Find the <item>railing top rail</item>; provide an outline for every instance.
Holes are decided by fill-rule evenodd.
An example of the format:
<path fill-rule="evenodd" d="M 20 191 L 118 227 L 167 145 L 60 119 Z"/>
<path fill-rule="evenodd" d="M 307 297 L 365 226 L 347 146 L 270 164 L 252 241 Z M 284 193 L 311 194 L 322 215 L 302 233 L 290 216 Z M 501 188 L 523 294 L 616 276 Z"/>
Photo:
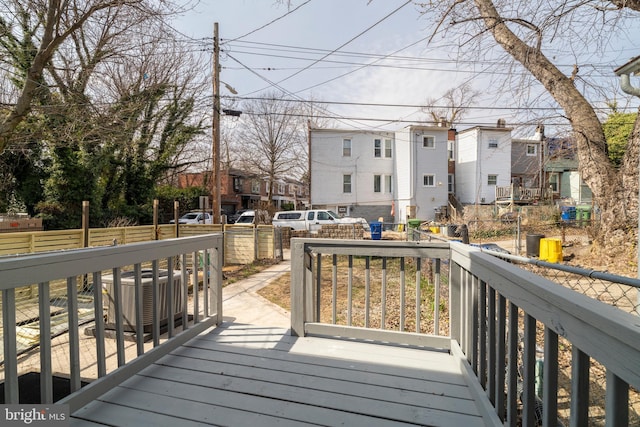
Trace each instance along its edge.
<path fill-rule="evenodd" d="M 125 245 L 78 249 L 34 254 L 25 254 L 25 256 L 0 258 L 0 291 L 26 285 L 54 280 L 143 262 L 155 259 L 222 246 L 222 233 L 211 234 L 173 239 L 135 243 Z"/>
<path fill-rule="evenodd" d="M 640 387 L 640 365 L 629 361 L 640 360 L 640 319 L 635 316 L 556 284 L 551 281 L 498 259 L 475 248 L 454 242 L 451 246 L 451 259 L 496 290 L 502 295 L 559 335 L 566 338 L 584 352 L 602 363 L 634 387 Z"/>
<path fill-rule="evenodd" d="M 438 258 L 449 258 L 449 242 L 411 241 L 387 240 L 349 240 L 349 241 L 334 239 L 293 238 L 291 243 L 292 247 L 296 244 L 303 244 L 307 251 L 325 254 L 366 256 L 395 257 L 415 257 Z"/>

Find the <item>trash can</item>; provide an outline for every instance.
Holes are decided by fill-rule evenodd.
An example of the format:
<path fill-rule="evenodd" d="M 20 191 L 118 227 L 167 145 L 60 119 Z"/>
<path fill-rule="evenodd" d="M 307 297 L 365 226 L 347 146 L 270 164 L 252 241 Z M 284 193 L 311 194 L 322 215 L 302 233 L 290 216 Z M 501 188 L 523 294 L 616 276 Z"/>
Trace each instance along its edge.
<path fill-rule="evenodd" d="M 407 219 L 408 227 L 409 228 L 411 228 L 418 229 L 423 221 L 419 219 L 409 219 L 408 221 Z"/>
<path fill-rule="evenodd" d="M 540 241 L 540 254 L 539 259 L 542 261 L 546 261 L 552 263 L 557 263 L 563 260 L 561 239 L 557 238 L 542 238 Z"/>
<path fill-rule="evenodd" d="M 578 206 L 576 210 L 576 217 L 580 224 L 580 225 L 585 226 L 589 224 L 591 219 L 591 207 L 587 205 L 585 206 Z"/>
<path fill-rule="evenodd" d="M 370 223 L 370 227 L 371 239 L 374 240 L 380 240 L 382 235 L 382 223 L 378 222 L 372 222 Z"/>
<path fill-rule="evenodd" d="M 540 234 L 528 234 L 526 237 L 526 255 L 529 257 L 540 257 L 540 245 L 541 239 L 545 237 L 544 235 Z"/>
<path fill-rule="evenodd" d="M 562 206 L 561 209 L 561 220 L 565 222 L 575 221 L 576 219 L 576 207 L 572 206 Z"/>

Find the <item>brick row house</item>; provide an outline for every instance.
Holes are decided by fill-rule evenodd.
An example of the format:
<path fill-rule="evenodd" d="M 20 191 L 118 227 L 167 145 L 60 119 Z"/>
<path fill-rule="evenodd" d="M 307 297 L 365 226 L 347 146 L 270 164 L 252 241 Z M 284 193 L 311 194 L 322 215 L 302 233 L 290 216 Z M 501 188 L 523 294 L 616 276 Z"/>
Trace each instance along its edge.
<path fill-rule="evenodd" d="M 221 170 L 221 207 L 224 213 L 230 215 L 242 209 L 249 209 L 261 207 L 271 204 L 276 210 L 287 209 L 304 209 L 308 207 L 309 201 L 308 187 L 302 182 L 287 178 L 277 178 L 273 184 L 271 195 L 271 202 L 269 202 L 268 179 L 255 174 L 232 168 Z M 199 172 L 195 173 L 186 173 L 179 176 L 179 187 L 184 188 L 192 186 L 202 186 L 206 188 L 211 181 L 211 172 Z"/>

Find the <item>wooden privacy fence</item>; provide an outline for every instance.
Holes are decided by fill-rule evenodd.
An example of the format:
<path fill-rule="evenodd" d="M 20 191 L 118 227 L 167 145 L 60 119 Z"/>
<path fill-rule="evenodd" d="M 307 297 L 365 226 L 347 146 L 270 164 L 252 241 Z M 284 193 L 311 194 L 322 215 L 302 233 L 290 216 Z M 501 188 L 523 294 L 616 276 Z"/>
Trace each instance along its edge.
<path fill-rule="evenodd" d="M 176 235 L 176 225 L 166 224 L 156 228 L 152 225 L 125 227 L 99 228 L 89 229 L 86 238 L 82 229 L 4 233 L 0 234 L 0 256 L 74 249 L 86 247 L 94 247 L 120 245 L 157 240 L 164 240 L 178 237 L 185 237 L 224 232 L 225 236 L 225 264 L 248 264 L 253 262 L 257 259 L 267 259 L 276 257 L 274 230 L 273 226 L 261 226 L 229 225 L 195 224 L 180 224 Z"/>

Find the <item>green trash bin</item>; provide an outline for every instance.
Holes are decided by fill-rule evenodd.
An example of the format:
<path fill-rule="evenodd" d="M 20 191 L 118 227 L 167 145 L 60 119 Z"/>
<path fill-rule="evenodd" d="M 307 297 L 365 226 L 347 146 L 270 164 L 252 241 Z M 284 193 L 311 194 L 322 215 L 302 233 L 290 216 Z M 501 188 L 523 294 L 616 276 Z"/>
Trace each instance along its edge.
<path fill-rule="evenodd" d="M 584 206 L 578 206 L 577 209 L 577 218 L 579 221 L 580 225 L 585 226 L 590 224 L 591 218 L 591 206 L 586 205 Z"/>
<path fill-rule="evenodd" d="M 418 229 L 423 221 L 419 219 L 409 219 L 408 221 L 407 219 L 408 227 L 409 228 Z"/>

